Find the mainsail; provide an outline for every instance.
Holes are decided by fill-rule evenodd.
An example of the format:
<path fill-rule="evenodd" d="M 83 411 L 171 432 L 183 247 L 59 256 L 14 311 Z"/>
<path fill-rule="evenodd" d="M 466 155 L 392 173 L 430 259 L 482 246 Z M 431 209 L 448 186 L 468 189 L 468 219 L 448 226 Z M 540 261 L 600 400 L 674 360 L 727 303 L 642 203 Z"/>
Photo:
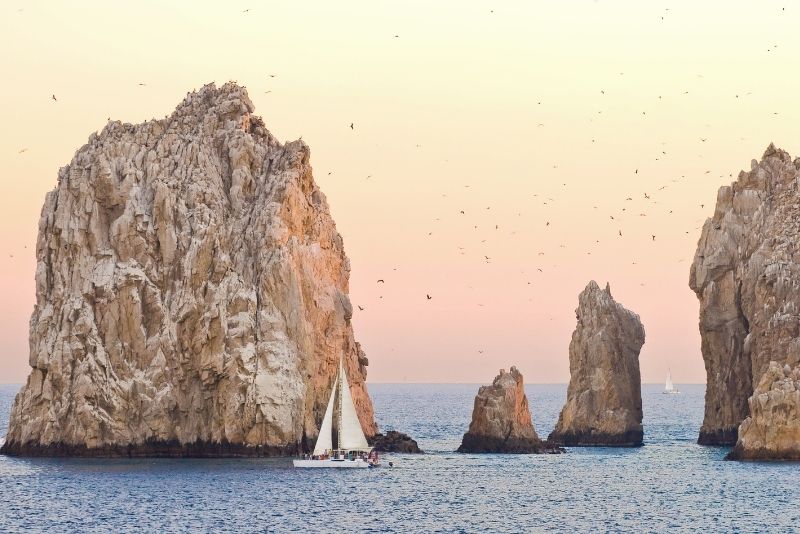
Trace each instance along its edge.
<path fill-rule="evenodd" d="M 367 450 L 371 449 L 368 444 L 360 423 L 352 398 L 349 384 L 342 360 L 340 360 L 340 367 L 339 374 L 341 382 L 341 403 L 339 433 L 339 448 L 343 449 L 352 450 L 362 449 Z"/>
<path fill-rule="evenodd" d="M 665 387 L 665 391 L 666 391 L 670 392 L 674 390 L 674 387 L 671 378 L 671 373 L 668 369 L 668 374 L 666 380 Z"/>
<path fill-rule="evenodd" d="M 313 454 L 318 456 L 333 449 L 332 436 L 332 428 L 334 401 L 339 382 L 339 378 L 337 374 L 326 410 L 317 441 L 314 448 Z"/>

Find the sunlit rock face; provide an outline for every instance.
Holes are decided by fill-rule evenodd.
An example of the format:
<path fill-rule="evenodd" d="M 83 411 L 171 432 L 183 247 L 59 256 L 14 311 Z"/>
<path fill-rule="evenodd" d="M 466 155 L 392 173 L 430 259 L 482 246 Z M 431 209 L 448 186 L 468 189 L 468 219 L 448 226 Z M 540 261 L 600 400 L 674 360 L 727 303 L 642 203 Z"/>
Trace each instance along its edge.
<path fill-rule="evenodd" d="M 707 374 L 705 415 L 698 442 L 704 444 L 734 444 L 737 439 L 737 429 L 748 413 L 748 400 L 771 361 L 792 366 L 800 362 L 800 312 L 800 220 L 799 161 L 770 145 L 759 162 L 753 160 L 751 172 L 742 172 L 732 185 L 719 188 L 714 216 L 705 222 L 690 273 L 690 286 L 699 298 L 701 346 Z"/>
<path fill-rule="evenodd" d="M 739 427 L 737 443 L 727 459 L 761 459 L 800 460 L 800 365 L 792 368 L 787 364 L 783 365 L 773 361 L 761 378 L 753 394 L 748 400 L 749 414 Z"/>
<path fill-rule="evenodd" d="M 555 428 L 548 438 L 552 442 L 569 446 L 640 446 L 643 441 L 641 387 L 639 354 L 645 340 L 645 332 L 638 315 L 628 310 L 614 300 L 609 285 L 603 290 L 592 280 L 579 296 L 579 304 L 576 310 L 577 323 L 569 348 L 570 370 L 571 377 L 567 393 L 567 399 Z"/>
<path fill-rule="evenodd" d="M 514 366 L 508 373 L 503 369 L 490 386 L 481 386 L 475 399 L 472 417 L 468 432 L 464 435 L 458 452 L 473 453 L 533 453 L 542 452 L 543 446 L 534 429 L 527 398 L 524 391 L 523 376 Z"/>
<path fill-rule="evenodd" d="M 111 122 L 76 153 L 71 163 L 60 170 L 57 187 L 46 196 L 40 219 L 36 255 L 36 304 L 30 323 L 30 377 L 14 402 L 4 453 L 54 455 L 268 455 L 296 453 L 315 440 L 341 354 L 345 362 L 362 426 L 367 436 L 376 433 L 372 405 L 365 386 L 367 360 L 353 336 L 348 286 L 350 267 L 325 198 L 313 180 L 308 147 L 300 140 L 281 145 L 267 130 L 243 88 L 231 83 L 218 88 L 212 84 L 188 95 L 170 117 L 135 125 Z"/>

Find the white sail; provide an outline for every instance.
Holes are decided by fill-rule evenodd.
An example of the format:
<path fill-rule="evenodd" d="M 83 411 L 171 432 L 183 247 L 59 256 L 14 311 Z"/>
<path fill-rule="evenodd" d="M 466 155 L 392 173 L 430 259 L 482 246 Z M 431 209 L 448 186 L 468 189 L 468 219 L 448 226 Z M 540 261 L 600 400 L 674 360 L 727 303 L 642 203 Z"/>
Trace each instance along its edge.
<path fill-rule="evenodd" d="M 670 392 L 674 390 L 674 387 L 671 378 L 671 373 L 668 369 L 668 374 L 666 380 L 665 387 L 665 391 L 666 391 Z"/>
<path fill-rule="evenodd" d="M 318 456 L 324 454 L 326 451 L 330 452 L 333 448 L 332 437 L 332 425 L 334 405 L 334 400 L 336 396 L 337 387 L 339 383 L 339 377 L 338 375 L 334 382 L 333 387 L 320 430 L 317 441 L 314 448 L 313 454 Z"/>
<path fill-rule="evenodd" d="M 360 449 L 367 450 L 371 449 L 368 444 L 364 434 L 354 406 L 346 373 L 341 359 L 339 374 L 341 382 L 341 388 L 340 392 L 341 398 L 341 408 L 339 432 L 339 449 L 356 450 Z"/>

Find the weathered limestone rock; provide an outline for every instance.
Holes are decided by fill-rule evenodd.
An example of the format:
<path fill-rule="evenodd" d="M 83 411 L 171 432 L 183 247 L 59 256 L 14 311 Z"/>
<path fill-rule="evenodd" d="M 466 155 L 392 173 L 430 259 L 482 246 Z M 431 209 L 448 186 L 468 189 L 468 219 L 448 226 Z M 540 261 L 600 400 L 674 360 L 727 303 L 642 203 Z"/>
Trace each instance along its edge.
<path fill-rule="evenodd" d="M 385 435 L 381 433 L 375 434 L 370 441 L 375 450 L 381 452 L 387 452 L 410 453 L 421 454 L 424 452 L 419 447 L 416 441 L 406 434 L 393 430 L 389 430 Z"/>
<path fill-rule="evenodd" d="M 738 442 L 726 459 L 771 459 L 800 460 L 800 366 L 792 367 L 772 361 L 760 380 L 748 402 L 749 408 L 749 415 L 741 424 L 738 430 Z"/>
<path fill-rule="evenodd" d="M 800 277 L 800 160 L 793 161 L 787 153 L 770 145 L 759 163 L 753 160 L 751 172 L 741 172 L 733 184 L 719 189 L 714 216 L 705 222 L 691 270 L 690 283 L 700 302 L 700 321 L 701 347 L 707 374 L 705 415 L 698 442 L 702 444 L 734 444 L 738 426 L 747 415 L 749 397 L 771 361 L 793 366 L 800 362 L 800 286 L 797 282 Z"/>
<path fill-rule="evenodd" d="M 33 372 L 14 402 L 4 453 L 36 455 L 258 455 L 295 453 L 314 443 L 341 355 L 348 371 L 354 400 L 365 434 L 376 433 L 371 401 L 364 384 L 367 360 L 353 336 L 348 286 L 350 266 L 324 196 L 313 180 L 308 148 L 301 140 L 282 144 L 269 133 L 243 88 L 230 83 L 218 88 L 212 84 L 188 95 L 170 117 L 137 125 L 110 122 L 79 149 L 69 166 L 60 169 L 57 187 L 47 195 L 41 214 L 37 246 L 36 303 L 30 323 L 30 364 Z"/>
<path fill-rule="evenodd" d="M 604 291 L 592 280 L 580 295 L 576 314 L 578 322 L 569 347 L 570 371 L 571 377 L 567 394 L 567 401 L 562 410 L 555 428 L 548 438 L 551 442 L 570 446 L 640 446 L 643 439 L 641 390 L 639 354 L 645 340 L 645 332 L 638 316 L 613 300 L 608 284 Z"/>
<path fill-rule="evenodd" d="M 457 452 L 468 453 L 533 453 L 550 452 L 538 437 L 533 426 L 531 415 L 523 384 L 523 377 L 515 367 L 511 367 L 510 373 L 502 369 L 491 386 L 481 386 L 475 399 L 472 417 L 468 432 L 463 436 L 462 443 Z"/>

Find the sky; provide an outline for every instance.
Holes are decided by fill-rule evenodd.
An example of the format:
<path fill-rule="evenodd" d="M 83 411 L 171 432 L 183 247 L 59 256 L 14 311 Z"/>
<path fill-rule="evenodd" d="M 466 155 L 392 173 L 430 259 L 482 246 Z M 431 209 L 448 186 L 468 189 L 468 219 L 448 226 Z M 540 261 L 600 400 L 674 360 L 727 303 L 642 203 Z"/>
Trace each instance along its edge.
<path fill-rule="evenodd" d="M 43 196 L 56 185 L 57 171 L 109 118 L 134 123 L 169 114 L 188 92 L 210 82 L 243 84 L 270 131 L 284 142 L 302 137 L 310 146 L 315 177 L 327 197 L 351 263 L 351 300 L 365 309 L 353 317 L 356 336 L 369 356 L 369 382 L 489 382 L 499 369 L 517 365 L 528 383 L 566 383 L 569 379 L 568 351 L 579 293 L 590 280 L 610 284 L 615 299 L 640 315 L 647 337 L 639 359 L 643 382 L 662 382 L 669 368 L 676 383 L 704 383 L 696 295 L 688 288 L 689 270 L 704 219 L 712 215 L 718 187 L 728 184 L 772 143 L 797 154 L 800 33 L 800 6 L 787 2 L 496 1 L 230 2 L 46 2 L 9 0 L 0 4 L 0 120 L 0 383 L 23 383 L 28 372 L 28 323 L 34 302 L 35 242 Z"/>

